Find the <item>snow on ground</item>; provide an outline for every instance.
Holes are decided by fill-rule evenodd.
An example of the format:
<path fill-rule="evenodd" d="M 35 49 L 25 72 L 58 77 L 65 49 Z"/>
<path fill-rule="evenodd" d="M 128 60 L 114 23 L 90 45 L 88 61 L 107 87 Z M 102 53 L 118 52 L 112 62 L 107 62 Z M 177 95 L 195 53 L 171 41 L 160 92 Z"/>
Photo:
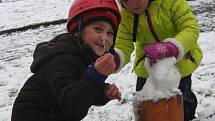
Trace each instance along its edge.
<path fill-rule="evenodd" d="M 48 40 L 61 33 L 65 32 L 65 24 L 46 27 L 41 27 L 35 30 L 30 30 L 23 32 L 19 32 L 8 35 L 0 35 L 0 105 L 0 121 L 10 121 L 12 104 L 18 92 L 27 78 L 31 75 L 30 69 L 29 68 L 32 61 L 32 54 L 37 43 Z M 4 3 L 0 3 L 0 8 L 1 16 L 0 23 L 1 21 L 0 30 L 1 30 L 28 25 L 37 22 L 41 22 L 50 21 L 63 18 L 67 16 L 68 9 L 72 0 L 68 1 L 64 0 L 37 0 L 36 5 L 34 0 L 21 0 L 14 2 L 2 2 Z M 215 121 L 215 106 L 214 102 L 215 98 L 215 58 L 214 60 L 215 52 L 215 32 L 209 32 L 200 33 L 199 42 L 203 50 L 204 56 L 201 66 L 197 69 L 193 75 L 193 89 L 195 94 L 197 94 L 198 100 L 197 114 L 198 118 L 196 121 Z M 135 92 L 136 76 L 131 72 L 132 68 L 132 59 L 131 62 L 117 74 L 114 74 L 109 77 L 108 82 L 117 84 L 122 92 L 123 100 L 119 102 L 115 100 L 110 102 L 106 105 L 101 107 L 94 107 L 90 108 L 89 113 L 82 121 L 134 121 L 132 105 L 132 99 Z"/>
<path fill-rule="evenodd" d="M 32 24 L 39 23 L 43 22 L 56 20 L 60 18 L 60 19 L 64 19 L 67 18 L 67 14 L 69 10 L 71 4 L 73 0 L 18 0 L 20 1 L 12 2 L 6 2 L 0 3 L 0 19 L 1 17 L 0 31 L 3 30 L 5 30 L 13 28 L 22 27 L 22 26 Z"/>
<path fill-rule="evenodd" d="M 215 21 L 215 0 L 196 0 L 194 1 L 190 1 L 189 4 L 190 5 L 192 9 L 194 14 L 195 14 L 198 21 L 201 27 L 201 31 L 215 31 L 215 23 L 214 25 Z"/>
<path fill-rule="evenodd" d="M 1 17 L 0 31 L 24 26 L 28 25 L 33 24 L 50 21 L 67 18 L 67 15 L 71 4 L 73 0 L 22 0 L 0 0 L 0 19 Z M 215 18 L 215 0 L 196 0 L 194 1 L 190 1 L 189 3 L 199 22 L 202 31 L 210 31 L 215 30 Z"/>

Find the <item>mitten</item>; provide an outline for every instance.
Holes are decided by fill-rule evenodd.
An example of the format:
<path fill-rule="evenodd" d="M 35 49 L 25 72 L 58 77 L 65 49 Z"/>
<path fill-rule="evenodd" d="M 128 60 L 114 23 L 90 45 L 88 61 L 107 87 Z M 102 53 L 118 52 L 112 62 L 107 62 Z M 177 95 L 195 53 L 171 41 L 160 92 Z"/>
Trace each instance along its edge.
<path fill-rule="evenodd" d="M 145 47 L 144 51 L 145 53 L 145 57 L 149 58 L 151 61 L 155 61 L 166 57 L 170 57 L 174 56 L 177 57 L 179 53 L 179 50 L 178 49 L 173 43 L 169 42 L 160 42 L 152 44 L 151 44 Z"/>

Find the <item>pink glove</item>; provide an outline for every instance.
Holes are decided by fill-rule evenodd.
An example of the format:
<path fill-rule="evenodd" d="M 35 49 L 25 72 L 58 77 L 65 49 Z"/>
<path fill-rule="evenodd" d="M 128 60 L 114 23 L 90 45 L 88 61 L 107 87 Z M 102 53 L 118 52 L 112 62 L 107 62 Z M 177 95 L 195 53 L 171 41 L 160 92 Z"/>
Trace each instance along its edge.
<path fill-rule="evenodd" d="M 144 48 L 145 56 L 151 60 L 151 61 L 155 61 L 159 59 L 161 59 L 167 57 L 178 56 L 179 52 L 178 49 L 173 43 L 169 42 L 160 42 L 152 44 L 151 44 L 147 46 Z"/>

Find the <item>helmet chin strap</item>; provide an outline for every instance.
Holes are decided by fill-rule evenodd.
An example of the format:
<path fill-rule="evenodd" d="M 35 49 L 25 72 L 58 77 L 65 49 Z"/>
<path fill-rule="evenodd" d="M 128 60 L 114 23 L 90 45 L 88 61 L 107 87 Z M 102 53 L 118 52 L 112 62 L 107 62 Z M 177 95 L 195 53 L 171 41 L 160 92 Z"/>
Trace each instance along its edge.
<path fill-rule="evenodd" d="M 77 34 L 78 38 L 78 43 L 82 50 L 83 50 L 83 40 L 81 38 L 81 28 L 82 24 L 82 20 L 81 18 L 78 22 L 78 36 Z"/>
<path fill-rule="evenodd" d="M 77 40 L 79 45 L 82 50 L 87 49 L 85 48 L 90 49 L 90 46 L 85 43 L 81 37 L 81 32 L 82 24 L 82 20 L 81 18 L 78 22 L 78 31 L 77 32 L 78 40 Z"/>

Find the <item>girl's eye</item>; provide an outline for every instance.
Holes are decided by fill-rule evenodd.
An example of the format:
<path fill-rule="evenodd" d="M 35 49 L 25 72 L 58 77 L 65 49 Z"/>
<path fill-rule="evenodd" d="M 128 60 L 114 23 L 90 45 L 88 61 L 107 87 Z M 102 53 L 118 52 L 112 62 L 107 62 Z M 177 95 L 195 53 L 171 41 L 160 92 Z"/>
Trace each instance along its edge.
<path fill-rule="evenodd" d="M 97 32 L 102 32 L 102 29 L 100 27 L 96 27 L 93 29 Z"/>
<path fill-rule="evenodd" d="M 114 35 L 114 33 L 112 32 L 108 32 L 108 36 L 113 37 Z"/>

